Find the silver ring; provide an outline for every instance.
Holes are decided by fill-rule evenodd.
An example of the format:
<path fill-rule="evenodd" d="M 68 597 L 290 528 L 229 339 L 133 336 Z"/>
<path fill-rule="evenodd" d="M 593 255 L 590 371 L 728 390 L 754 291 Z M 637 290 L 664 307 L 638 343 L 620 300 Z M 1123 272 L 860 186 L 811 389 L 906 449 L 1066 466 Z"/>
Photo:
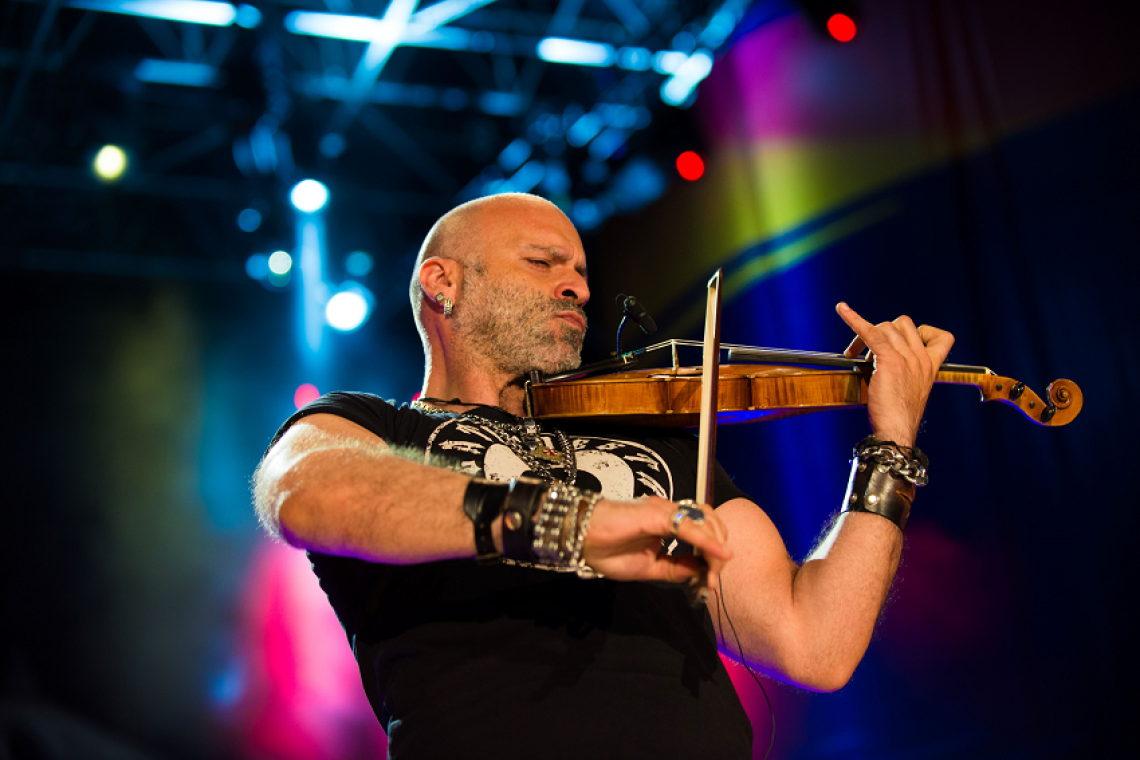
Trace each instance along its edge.
<path fill-rule="evenodd" d="M 697 506 L 696 502 L 690 499 L 681 500 L 677 505 L 677 511 L 673 516 L 671 522 L 671 532 L 673 536 L 677 536 L 678 531 L 682 522 L 686 519 L 690 520 L 696 525 L 700 525 L 704 523 L 706 519 L 705 513 Z"/>

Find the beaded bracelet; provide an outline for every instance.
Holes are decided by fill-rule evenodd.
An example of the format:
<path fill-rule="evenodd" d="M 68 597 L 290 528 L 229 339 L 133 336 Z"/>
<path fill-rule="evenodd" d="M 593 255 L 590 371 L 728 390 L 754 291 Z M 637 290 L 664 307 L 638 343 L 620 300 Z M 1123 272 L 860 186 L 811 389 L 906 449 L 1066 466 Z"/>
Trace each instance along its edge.
<path fill-rule="evenodd" d="M 584 562 L 583 547 L 593 513 L 601 495 L 571 486 L 524 479 L 511 480 L 511 489 L 503 509 L 503 561 L 516 565 L 560 572 L 573 572 L 582 578 L 599 578 L 604 577 Z"/>

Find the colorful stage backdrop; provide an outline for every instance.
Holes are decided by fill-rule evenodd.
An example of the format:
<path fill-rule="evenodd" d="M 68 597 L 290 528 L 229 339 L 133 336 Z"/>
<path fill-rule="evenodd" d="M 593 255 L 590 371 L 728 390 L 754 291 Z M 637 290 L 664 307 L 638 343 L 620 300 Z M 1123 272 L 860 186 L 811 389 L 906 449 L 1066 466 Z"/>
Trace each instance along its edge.
<path fill-rule="evenodd" d="M 1104 458 L 1133 461 L 1140 451 L 1130 426 L 1137 404 L 1132 392 L 1140 380 L 1135 316 L 1140 114 L 1140 47 L 1133 40 L 1140 14 L 1128 4 L 873 1 L 861 3 L 859 33 L 845 46 L 823 38 L 798 14 L 774 17 L 739 40 L 703 86 L 696 108 L 707 138 L 708 173 L 637 216 L 612 223 L 593 249 L 596 293 L 635 292 L 663 326 L 662 334 L 699 336 L 706 277 L 723 266 L 727 296 L 722 336 L 727 342 L 824 351 L 842 351 L 851 336 L 833 309 L 843 299 L 874 322 L 906 314 L 956 333 L 951 362 L 986 365 L 1042 391 L 1056 377 L 1074 378 L 1085 391 L 1085 413 L 1068 429 L 1037 428 L 1007 407 L 979 404 L 976 392 L 951 385 L 935 388 L 920 443 L 932 459 L 931 485 L 918 496 L 898 585 L 871 651 L 850 685 L 835 695 L 809 696 L 784 686 L 768 686 L 777 714 L 776 758 L 1122 757 L 1135 674 L 1137 629 L 1128 610 L 1138 601 L 1130 558 L 1137 499 L 1126 479 L 1102 478 Z M 723 430 L 718 451 L 725 466 L 774 518 L 795 557 L 803 557 L 842 497 L 850 446 L 866 433 L 865 417 L 857 411 Z M 738 669 L 736 681 L 763 739 L 768 710 L 751 679 Z"/>
<path fill-rule="evenodd" d="M 1128 473 L 1140 456 L 1134 427 L 1140 378 L 1135 319 L 1140 115 L 1140 13 L 1134 2 L 1099 3 L 866 0 L 859 4 L 857 37 L 845 45 L 824 38 L 790 6 L 759 0 L 741 34 L 702 86 L 693 113 L 703 128 L 708 172 L 633 216 L 616 218 L 587 242 L 593 286 L 591 359 L 611 349 L 616 292 L 636 293 L 656 318 L 663 337 L 696 336 L 706 277 L 723 266 L 727 296 L 722 337 L 728 342 L 840 351 L 851 337 L 832 309 L 844 299 L 874 322 L 905 314 L 956 333 L 952 361 L 988 366 L 1041 392 L 1052 379 L 1069 376 L 1085 390 L 1085 412 L 1069 428 L 1043 429 L 961 387 L 936 387 L 919 444 L 931 455 L 931 485 L 919 495 L 896 592 L 865 661 L 849 686 L 835 695 L 810 695 L 765 679 L 777 726 L 773 759 L 1124 758 L 1135 714 L 1137 497 Z M 260 537 L 248 505 L 247 478 L 305 376 L 289 331 L 292 303 L 248 286 L 5 271 L 0 282 L 10 335 L 5 503 L 3 712 L 5 736 L 48 757 L 103 757 L 362 758 L 383 755 L 384 737 L 369 714 L 346 643 L 300 554 Z M 850 447 L 867 433 L 863 414 L 853 411 L 722 429 L 718 453 L 730 473 L 774 518 L 793 556 L 802 559 L 843 494 Z M 419 349 L 406 314 L 374 321 L 339 348 L 327 373 L 335 385 L 408 400 L 419 386 Z M 756 728 L 756 758 L 765 756 L 770 712 L 757 686 L 734 664 L 734 678 Z"/>

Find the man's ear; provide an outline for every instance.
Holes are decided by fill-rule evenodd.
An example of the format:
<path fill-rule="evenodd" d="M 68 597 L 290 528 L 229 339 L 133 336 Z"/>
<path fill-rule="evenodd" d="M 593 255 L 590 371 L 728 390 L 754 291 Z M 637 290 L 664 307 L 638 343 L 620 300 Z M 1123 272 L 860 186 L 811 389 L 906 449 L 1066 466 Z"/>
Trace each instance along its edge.
<path fill-rule="evenodd" d="M 442 293 L 443 297 L 455 301 L 462 275 L 462 270 L 458 261 L 437 257 L 431 257 L 424 260 L 419 269 L 419 280 L 420 286 L 428 300 L 435 302 L 438 294 Z"/>

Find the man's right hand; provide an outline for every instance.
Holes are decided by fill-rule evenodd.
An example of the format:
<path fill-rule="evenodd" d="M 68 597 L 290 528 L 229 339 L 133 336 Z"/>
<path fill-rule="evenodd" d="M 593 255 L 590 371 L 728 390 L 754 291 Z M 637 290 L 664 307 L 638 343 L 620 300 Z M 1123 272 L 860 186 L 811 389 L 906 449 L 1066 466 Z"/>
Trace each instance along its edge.
<path fill-rule="evenodd" d="M 727 545 L 728 530 L 709 505 L 699 505 L 706 519 L 700 526 L 687 518 L 680 522 L 676 537 L 701 550 L 703 556 L 669 556 L 662 552 L 661 538 L 669 543 L 673 540 L 672 522 L 680 507 L 675 503 L 656 496 L 632 501 L 599 500 L 591 520 L 583 549 L 583 558 L 591 568 L 614 580 L 655 580 L 679 583 L 697 576 L 706 563 L 708 568 L 707 584 L 715 589 L 722 567 L 733 556 Z"/>

